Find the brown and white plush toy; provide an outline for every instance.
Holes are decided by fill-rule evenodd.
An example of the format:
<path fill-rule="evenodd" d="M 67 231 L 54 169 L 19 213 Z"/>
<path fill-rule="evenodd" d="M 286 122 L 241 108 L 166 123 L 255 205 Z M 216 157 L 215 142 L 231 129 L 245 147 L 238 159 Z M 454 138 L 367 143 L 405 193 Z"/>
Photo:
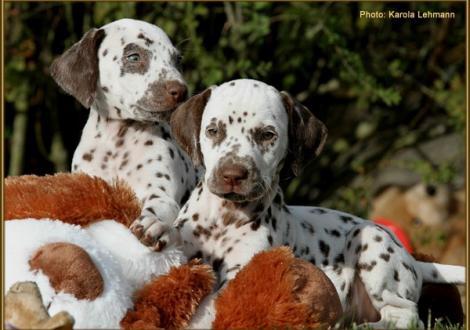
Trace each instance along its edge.
<path fill-rule="evenodd" d="M 186 264 L 186 259 L 177 247 L 171 246 L 157 254 L 141 244 L 128 228 L 135 215 L 140 213 L 140 206 L 132 191 L 120 181 L 110 185 L 101 179 L 81 174 L 63 174 L 42 177 L 32 176 L 11 177 L 5 179 L 5 220 L 6 239 L 5 250 L 5 285 L 8 289 L 17 281 L 32 281 L 37 283 L 48 311 L 53 314 L 66 310 L 74 317 L 76 328 L 118 328 L 121 320 L 129 309 L 134 307 L 133 293 L 160 275 L 177 276 L 181 272 L 185 274 L 179 288 L 183 292 L 191 292 L 185 299 L 185 308 L 181 311 L 178 305 L 165 306 L 166 311 L 173 314 L 178 323 L 167 325 L 175 327 L 183 327 L 199 302 L 212 288 L 213 275 L 209 267 L 196 264 Z"/>
<path fill-rule="evenodd" d="M 141 209 L 132 191 L 120 181 L 110 185 L 101 179 L 77 173 L 63 173 L 44 177 L 32 176 L 10 177 L 5 179 L 5 220 L 6 239 L 5 288 L 9 288 L 19 281 L 34 281 L 50 314 L 66 311 L 74 318 L 74 328 L 131 328 L 135 329 L 176 328 L 187 327 L 201 300 L 213 290 L 214 275 L 210 267 L 193 260 L 188 263 L 177 246 L 169 246 L 160 252 L 155 252 L 142 245 L 127 228 Z M 217 313 L 214 328 L 253 327 L 312 327 L 335 324 L 341 314 L 341 307 L 335 289 L 323 273 L 313 266 L 295 258 L 285 247 L 257 255 L 226 288 L 217 301 Z M 13 328 L 23 328 L 28 315 L 20 311 L 5 322 Z"/>

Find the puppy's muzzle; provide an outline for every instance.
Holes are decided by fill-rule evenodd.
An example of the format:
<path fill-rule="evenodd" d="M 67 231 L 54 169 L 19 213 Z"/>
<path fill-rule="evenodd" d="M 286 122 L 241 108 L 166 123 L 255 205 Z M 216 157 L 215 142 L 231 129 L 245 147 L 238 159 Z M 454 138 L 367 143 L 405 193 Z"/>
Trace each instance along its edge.
<path fill-rule="evenodd" d="M 222 181 L 225 189 L 234 191 L 234 189 L 239 187 L 248 177 L 249 172 L 245 166 L 238 164 L 230 164 L 230 165 L 223 167 L 220 172 L 220 176 L 222 177 Z"/>
<path fill-rule="evenodd" d="M 167 81 L 164 86 L 166 94 L 165 96 L 167 100 L 168 104 L 173 104 L 174 106 L 175 107 L 182 102 L 186 100 L 188 93 L 186 85 L 182 84 L 182 83 L 175 80 L 170 80 L 172 81 Z"/>
<path fill-rule="evenodd" d="M 263 185 L 260 181 L 260 176 L 253 161 L 246 157 L 226 157 L 220 160 L 220 164 L 215 170 L 208 183 L 211 192 L 223 198 L 235 201 L 246 201 L 259 198 L 263 190 Z"/>
<path fill-rule="evenodd" d="M 153 115 L 173 110 L 187 98 L 187 85 L 177 80 L 168 80 L 166 81 L 158 81 L 150 84 L 142 98 L 137 101 L 138 106 L 145 111 Z"/>

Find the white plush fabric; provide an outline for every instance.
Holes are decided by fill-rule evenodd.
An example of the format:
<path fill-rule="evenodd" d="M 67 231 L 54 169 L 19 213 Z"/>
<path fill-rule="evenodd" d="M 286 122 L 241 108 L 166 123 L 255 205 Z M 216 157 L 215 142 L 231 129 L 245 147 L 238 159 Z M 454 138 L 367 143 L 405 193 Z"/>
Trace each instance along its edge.
<path fill-rule="evenodd" d="M 51 315 L 63 310 L 68 311 L 75 319 L 75 328 L 119 328 L 119 323 L 128 308 L 132 308 L 132 295 L 136 287 L 140 287 L 153 276 L 166 273 L 170 267 L 179 265 L 186 260 L 177 248 L 170 247 L 159 253 L 153 252 L 139 243 L 128 229 L 116 222 L 111 220 L 97 223 L 85 229 L 81 227 L 47 219 L 40 220 L 32 219 L 25 220 L 14 220 L 5 222 L 5 291 L 18 281 L 33 281 L 37 283 L 40 289 L 44 303 Z M 48 278 L 41 272 L 32 272 L 29 267 L 28 261 L 37 249 L 46 244 L 54 242 L 66 242 L 75 244 L 86 250 L 102 275 L 105 284 L 103 294 L 94 300 L 77 300 L 74 296 L 62 292 L 56 293 L 50 285 Z"/>
<path fill-rule="evenodd" d="M 180 248 L 173 246 L 166 247 L 161 253 L 154 252 L 139 242 L 137 238 L 124 226 L 111 220 L 107 220 L 93 224 L 87 228 L 87 232 L 104 248 L 109 251 L 118 262 L 122 272 L 127 281 L 132 285 L 137 288 L 148 282 L 154 276 L 168 273 L 172 266 L 179 265 L 186 263 L 187 259 Z"/>

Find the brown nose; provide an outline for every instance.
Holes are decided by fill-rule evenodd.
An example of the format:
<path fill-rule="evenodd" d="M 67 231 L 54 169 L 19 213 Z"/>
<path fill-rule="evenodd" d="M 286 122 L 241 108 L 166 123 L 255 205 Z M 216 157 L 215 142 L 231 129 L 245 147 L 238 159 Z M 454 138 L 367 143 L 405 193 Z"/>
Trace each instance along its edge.
<path fill-rule="evenodd" d="M 242 181 L 248 178 L 248 171 L 244 166 L 238 165 L 231 165 L 229 166 L 225 166 L 222 170 L 222 175 L 224 183 L 227 184 L 234 186 L 235 185 L 239 185 L 241 181 Z"/>
<path fill-rule="evenodd" d="M 187 89 L 186 85 L 178 81 L 174 80 L 170 81 L 165 82 L 165 88 L 167 93 L 175 103 L 179 103 L 183 101 L 187 98 Z"/>

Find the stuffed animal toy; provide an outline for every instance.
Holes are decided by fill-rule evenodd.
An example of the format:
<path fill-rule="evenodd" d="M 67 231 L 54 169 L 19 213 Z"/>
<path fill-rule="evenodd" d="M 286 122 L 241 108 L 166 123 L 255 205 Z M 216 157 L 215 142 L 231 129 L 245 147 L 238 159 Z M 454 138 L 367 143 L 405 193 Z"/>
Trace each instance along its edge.
<path fill-rule="evenodd" d="M 465 265 L 465 248 L 466 244 L 465 229 L 465 196 L 463 191 L 453 193 L 446 185 L 428 185 L 419 183 L 405 190 L 395 186 L 389 187 L 382 191 L 373 201 L 372 210 L 368 218 L 381 221 L 385 220 L 397 227 L 410 239 L 413 250 L 422 253 L 433 256 L 438 262 L 450 264 Z"/>
<path fill-rule="evenodd" d="M 133 293 L 145 285 L 152 285 L 152 280 L 159 275 L 166 274 L 171 278 L 183 273 L 177 291 L 161 291 L 161 294 L 176 295 L 181 294 L 181 304 L 184 308 L 170 304 L 163 309 L 174 316 L 167 325 L 174 327 L 182 327 L 188 324 L 192 313 L 202 298 L 211 291 L 214 278 L 210 267 L 194 264 L 185 265 L 186 259 L 178 248 L 170 246 L 160 253 L 156 253 L 141 244 L 127 227 L 140 211 L 140 206 L 131 190 L 121 182 L 110 185 L 101 179 L 81 174 L 63 174 L 43 177 L 32 176 L 12 177 L 5 179 L 5 220 L 6 239 L 5 246 L 5 286 L 9 289 L 16 281 L 34 281 L 39 287 L 44 303 L 52 314 L 65 310 L 73 316 L 76 328 L 117 328 L 127 311 L 134 307 Z M 189 291 L 191 295 L 183 295 Z"/>
<path fill-rule="evenodd" d="M 18 282 L 13 285 L 6 294 L 5 301 L 5 319 L 9 321 L 5 324 L 7 329 L 17 328 L 28 329 L 43 329 L 72 330 L 74 321 L 70 314 L 66 312 L 62 312 L 50 317 L 42 301 L 41 295 L 36 284 L 32 282 Z"/>
<path fill-rule="evenodd" d="M 227 287 L 217 299 L 215 305 L 218 312 L 212 326 L 216 329 L 239 328 L 308 328 L 317 329 L 323 327 L 333 327 L 342 316 L 342 309 L 340 301 L 333 284 L 325 274 L 311 263 L 301 259 L 295 258 L 291 250 L 286 247 L 282 247 L 255 255 L 248 265 L 240 271 L 234 279 L 228 283 Z"/>
<path fill-rule="evenodd" d="M 63 173 L 44 177 L 32 176 L 10 177 L 5 180 L 5 198 L 6 260 L 6 276 L 5 285 L 8 289 L 18 281 L 33 281 L 38 285 L 44 304 L 52 314 L 67 311 L 74 317 L 76 328 L 127 328 L 131 329 L 182 328 L 188 325 L 198 305 L 213 290 L 214 276 L 210 268 L 195 261 L 187 262 L 178 247 L 170 246 L 159 252 L 154 252 L 141 244 L 127 228 L 140 210 L 140 206 L 131 190 L 120 181 L 109 185 L 102 179 L 76 173 L 70 174 Z M 286 247 L 257 255 L 221 294 L 218 300 L 215 327 L 231 327 L 300 326 L 333 325 L 342 313 L 335 289 L 324 274 L 315 267 L 293 257 Z M 12 327 L 22 328 L 28 313 L 6 319 Z M 275 285 L 267 285 L 266 274 L 274 281 Z M 259 308 L 252 308 L 256 300 Z M 244 295 L 239 291 L 245 287 Z"/>

